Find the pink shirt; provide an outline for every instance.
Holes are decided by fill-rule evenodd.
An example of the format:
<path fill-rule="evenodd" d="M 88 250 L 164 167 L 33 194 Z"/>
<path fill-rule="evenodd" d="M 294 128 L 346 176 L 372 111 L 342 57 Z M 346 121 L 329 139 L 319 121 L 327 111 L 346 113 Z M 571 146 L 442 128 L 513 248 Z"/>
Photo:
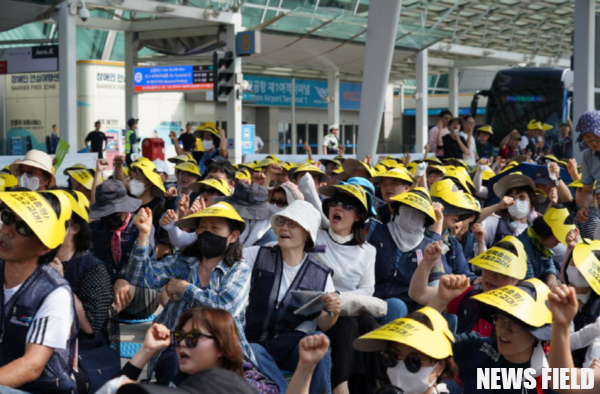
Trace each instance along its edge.
<path fill-rule="evenodd" d="M 430 152 L 433 152 L 436 157 L 443 156 L 444 152 L 443 148 L 438 149 L 437 147 L 438 129 L 438 128 L 439 127 L 435 126 L 429 130 L 429 140 Z M 442 132 L 441 136 L 443 137 L 448 134 L 449 134 L 449 130 L 447 127 L 442 129 L 441 134 Z"/>

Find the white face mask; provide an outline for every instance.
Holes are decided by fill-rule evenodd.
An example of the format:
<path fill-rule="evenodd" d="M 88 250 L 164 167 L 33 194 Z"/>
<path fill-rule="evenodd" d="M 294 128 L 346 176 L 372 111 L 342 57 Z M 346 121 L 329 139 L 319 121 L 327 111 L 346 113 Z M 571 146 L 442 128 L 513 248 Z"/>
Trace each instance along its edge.
<path fill-rule="evenodd" d="M 397 365 L 393 368 L 388 368 L 387 371 L 388 376 L 392 385 L 397 387 L 403 390 L 405 394 L 421 394 L 428 390 L 432 386 L 434 385 L 435 381 L 429 383 L 429 377 L 437 364 L 430 367 L 422 367 L 415 373 L 408 371 L 404 362 L 405 361 L 399 361 Z"/>
<path fill-rule="evenodd" d="M 569 264 L 566 268 L 566 273 L 570 284 L 575 287 L 588 287 L 590 286 L 586 279 L 575 265 L 571 265 Z"/>
<path fill-rule="evenodd" d="M 39 188 L 40 184 L 40 180 L 38 178 L 30 176 L 27 174 L 22 174 L 19 178 L 19 186 L 22 187 L 26 188 L 30 190 L 35 191 Z"/>
<path fill-rule="evenodd" d="M 401 205 L 398 213 L 393 222 L 388 223 L 388 227 L 395 242 L 397 247 L 403 252 L 411 251 L 421 243 L 424 237 L 425 213 L 405 205 Z M 406 226 L 408 222 L 410 225 Z"/>
<path fill-rule="evenodd" d="M 508 208 L 508 211 L 511 216 L 517 219 L 521 219 L 525 217 L 529 212 L 530 210 L 528 201 L 520 200 L 516 200 L 514 204 Z"/>
<path fill-rule="evenodd" d="M 143 194 L 146 188 L 145 187 L 144 183 L 141 182 L 134 179 L 129 181 L 129 185 L 130 193 L 135 196 L 138 197 Z"/>
<path fill-rule="evenodd" d="M 203 140 L 202 143 L 203 148 L 206 152 L 207 151 L 211 150 L 214 146 L 213 141 L 211 140 Z"/>

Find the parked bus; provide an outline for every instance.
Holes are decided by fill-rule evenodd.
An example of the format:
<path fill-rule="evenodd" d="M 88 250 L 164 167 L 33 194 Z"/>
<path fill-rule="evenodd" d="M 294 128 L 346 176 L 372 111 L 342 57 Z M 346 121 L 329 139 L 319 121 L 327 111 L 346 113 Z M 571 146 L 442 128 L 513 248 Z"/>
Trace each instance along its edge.
<path fill-rule="evenodd" d="M 553 129 L 546 133 L 546 139 L 552 139 L 558 132 L 558 126 L 568 118 L 570 114 L 573 80 L 573 72 L 567 69 L 557 68 L 515 68 L 499 71 L 496 75 L 490 89 L 476 92 L 471 103 L 471 113 L 474 113 L 477 108 L 478 97 L 483 96 L 488 98 L 485 123 L 491 125 L 494 131 L 494 140 L 497 144 L 507 134 L 516 129 L 521 132 L 525 131 L 530 120 L 534 119 L 553 126 Z"/>

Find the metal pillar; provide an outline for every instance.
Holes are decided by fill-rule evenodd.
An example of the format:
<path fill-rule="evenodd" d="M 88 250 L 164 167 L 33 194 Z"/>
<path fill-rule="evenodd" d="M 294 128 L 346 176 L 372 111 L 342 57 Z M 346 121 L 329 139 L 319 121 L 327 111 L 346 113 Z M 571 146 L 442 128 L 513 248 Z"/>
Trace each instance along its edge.
<path fill-rule="evenodd" d="M 358 141 L 362 143 L 357 148 L 357 157 L 361 159 L 368 155 L 374 157 L 376 153 L 383 114 L 386 88 L 388 83 L 402 1 L 370 1 L 368 12 L 368 23 L 365 47 L 363 71 L 363 79 L 359 120 L 359 134 Z"/>
<path fill-rule="evenodd" d="M 595 81 L 594 77 L 595 47 L 595 18 L 596 14 L 595 5 L 595 0 L 575 0 L 574 27 L 574 66 L 573 109 L 573 123 L 576 124 L 580 116 L 585 112 L 594 109 L 594 91 Z M 576 147 L 573 151 L 574 158 L 581 164 L 582 154 Z"/>
<path fill-rule="evenodd" d="M 226 116 L 228 128 L 227 135 L 234 138 L 234 156 L 229 158 L 231 162 L 236 164 L 241 162 L 242 158 L 242 133 L 241 129 L 242 123 L 242 93 L 240 85 L 242 81 L 242 65 L 241 58 L 236 55 L 236 34 L 241 31 L 241 13 L 238 12 L 234 14 L 232 24 L 227 25 L 227 49 L 234 54 L 233 70 L 235 74 L 233 78 L 236 78 L 235 87 L 228 97 Z"/>
<path fill-rule="evenodd" d="M 291 154 L 297 154 L 297 142 L 298 144 L 297 137 L 296 117 L 295 96 L 296 98 L 295 89 L 295 78 L 292 78 L 291 83 L 291 121 L 292 125 L 291 132 Z"/>
<path fill-rule="evenodd" d="M 404 96 L 404 92 L 405 86 L 403 80 L 400 84 L 399 99 L 399 113 L 398 120 L 399 124 L 396 129 L 399 130 L 399 143 L 402 151 L 403 151 L 402 147 L 403 147 L 405 141 L 404 136 L 404 131 L 403 124 L 405 104 Z"/>
<path fill-rule="evenodd" d="M 69 153 L 77 153 L 78 147 L 77 118 L 77 74 L 76 51 L 76 20 L 77 16 L 71 13 L 69 2 L 64 2 L 60 5 L 59 14 L 59 124 L 59 134 L 70 146 Z"/>
<path fill-rule="evenodd" d="M 459 72 L 458 68 L 454 67 L 449 70 L 449 109 L 452 113 L 454 117 L 458 117 L 459 113 Z"/>
<path fill-rule="evenodd" d="M 125 121 L 131 118 L 138 118 L 139 113 L 138 104 L 138 95 L 134 93 L 134 75 L 135 59 L 137 56 L 138 51 L 137 40 L 137 33 L 131 32 L 125 32 L 124 36 L 125 62 Z"/>
<path fill-rule="evenodd" d="M 417 54 L 415 63 L 416 71 L 416 130 L 415 149 L 416 153 L 424 153 L 424 147 L 428 140 L 428 50 L 425 49 Z"/>

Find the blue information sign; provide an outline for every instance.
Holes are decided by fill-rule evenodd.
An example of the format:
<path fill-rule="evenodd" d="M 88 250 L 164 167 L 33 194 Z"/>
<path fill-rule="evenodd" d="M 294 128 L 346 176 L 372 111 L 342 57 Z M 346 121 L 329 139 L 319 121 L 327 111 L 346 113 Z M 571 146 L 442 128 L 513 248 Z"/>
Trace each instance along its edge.
<path fill-rule="evenodd" d="M 188 65 L 184 66 L 139 67 L 134 69 L 134 91 L 161 91 L 184 90 L 201 90 L 213 88 L 213 75 L 212 66 L 197 66 Z"/>
<path fill-rule="evenodd" d="M 255 154 L 255 125 L 250 125 L 244 124 L 246 125 L 242 125 L 242 155 L 251 154 Z"/>

